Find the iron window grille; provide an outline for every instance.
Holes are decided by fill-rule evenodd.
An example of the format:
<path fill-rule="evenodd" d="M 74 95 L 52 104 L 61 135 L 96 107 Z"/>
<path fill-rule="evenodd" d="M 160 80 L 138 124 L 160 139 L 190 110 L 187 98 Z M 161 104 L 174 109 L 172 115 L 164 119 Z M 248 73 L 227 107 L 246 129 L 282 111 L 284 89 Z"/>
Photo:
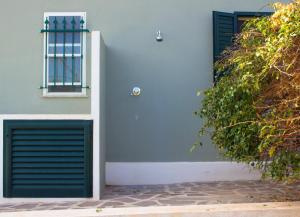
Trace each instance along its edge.
<path fill-rule="evenodd" d="M 85 48 L 86 38 L 85 34 L 90 31 L 86 28 L 85 13 L 46 13 L 44 20 L 44 27 L 41 31 L 44 35 L 45 46 L 44 49 L 44 76 L 42 88 L 48 93 L 82 93 L 83 89 L 90 88 L 86 86 L 85 75 Z"/>

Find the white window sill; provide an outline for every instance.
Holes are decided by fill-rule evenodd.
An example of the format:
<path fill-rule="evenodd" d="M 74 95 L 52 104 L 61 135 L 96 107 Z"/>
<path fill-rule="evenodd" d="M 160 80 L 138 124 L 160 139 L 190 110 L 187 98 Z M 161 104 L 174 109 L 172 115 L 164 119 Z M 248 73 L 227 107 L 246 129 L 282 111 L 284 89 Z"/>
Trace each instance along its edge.
<path fill-rule="evenodd" d="M 72 92 L 68 93 L 54 92 L 56 93 L 43 93 L 43 97 L 48 98 L 85 98 L 89 96 L 87 94 L 82 92 L 76 93 L 74 92 L 73 94 Z"/>

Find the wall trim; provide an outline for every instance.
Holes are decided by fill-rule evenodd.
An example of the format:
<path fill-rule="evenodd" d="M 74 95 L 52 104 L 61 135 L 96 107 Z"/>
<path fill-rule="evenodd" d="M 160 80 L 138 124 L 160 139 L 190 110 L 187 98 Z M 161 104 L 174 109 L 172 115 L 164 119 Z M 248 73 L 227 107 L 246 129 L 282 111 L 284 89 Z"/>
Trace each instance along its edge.
<path fill-rule="evenodd" d="M 72 119 L 70 120 L 79 119 L 90 120 L 93 118 L 91 114 L 0 114 L 0 120 L 9 119 L 23 119 L 28 120 L 32 119 L 37 120 L 41 119 L 48 120 L 59 120 L 57 119 L 65 120 Z"/>
<path fill-rule="evenodd" d="M 168 184 L 186 182 L 199 182 L 222 181 L 256 180 L 260 179 L 261 175 L 257 170 L 252 170 L 249 165 L 232 162 L 220 161 L 222 162 L 106 162 L 106 184 L 111 185 L 140 185 L 144 184 L 148 185 L 155 184 Z"/>
<path fill-rule="evenodd" d="M 93 138 L 93 195 L 94 199 L 99 200 L 101 195 L 100 188 L 100 179 L 101 181 L 100 174 L 100 117 L 100 95 L 101 97 L 100 88 L 100 31 L 92 31 L 91 36 L 91 94 L 91 113 L 94 120 L 93 125 L 94 123 Z"/>

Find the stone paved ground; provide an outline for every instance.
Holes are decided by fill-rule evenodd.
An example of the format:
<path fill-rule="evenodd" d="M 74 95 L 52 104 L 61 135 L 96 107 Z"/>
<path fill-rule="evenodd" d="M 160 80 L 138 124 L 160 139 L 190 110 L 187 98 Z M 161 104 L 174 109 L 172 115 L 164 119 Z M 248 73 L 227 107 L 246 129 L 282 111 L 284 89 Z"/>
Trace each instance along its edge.
<path fill-rule="evenodd" d="M 93 208 L 116 207 L 156 206 L 171 205 L 189 205 L 239 203 L 280 202 L 291 201 L 300 201 L 300 182 L 288 185 L 263 181 L 241 181 L 237 182 L 222 182 L 200 183 L 188 183 L 168 185 L 136 186 L 107 186 L 103 200 L 99 201 L 88 200 L 72 202 L 62 202 L 50 203 L 43 202 L 31 203 L 27 202 L 21 203 L 4 203 L 0 204 L 0 212 L 13 211 L 36 210 L 48 210 L 71 209 Z"/>

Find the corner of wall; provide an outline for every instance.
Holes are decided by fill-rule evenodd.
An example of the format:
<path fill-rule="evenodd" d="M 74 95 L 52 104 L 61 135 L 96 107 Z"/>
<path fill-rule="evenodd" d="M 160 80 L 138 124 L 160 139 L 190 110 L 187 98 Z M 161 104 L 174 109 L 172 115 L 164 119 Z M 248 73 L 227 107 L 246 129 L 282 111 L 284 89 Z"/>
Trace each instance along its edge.
<path fill-rule="evenodd" d="M 106 158 L 105 160 L 106 152 L 106 101 L 106 46 L 103 39 L 103 38 L 100 32 L 100 96 L 99 94 L 100 100 L 100 151 L 100 196 L 101 198 L 103 191 L 104 193 L 105 181 L 105 168 Z"/>

